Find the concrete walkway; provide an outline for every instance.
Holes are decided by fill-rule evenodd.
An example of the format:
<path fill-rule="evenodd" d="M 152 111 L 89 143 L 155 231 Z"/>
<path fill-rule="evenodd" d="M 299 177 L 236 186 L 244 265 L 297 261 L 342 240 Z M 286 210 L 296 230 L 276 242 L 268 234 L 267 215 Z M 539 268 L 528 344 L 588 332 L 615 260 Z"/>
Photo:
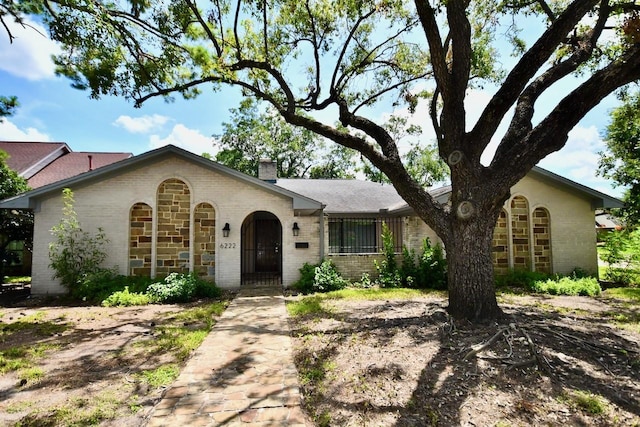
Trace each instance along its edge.
<path fill-rule="evenodd" d="M 231 303 L 174 383 L 165 393 L 150 415 L 147 426 L 302 426 L 312 425 L 306 419 L 300 407 L 300 394 L 297 379 L 297 372 L 293 362 L 292 347 L 283 294 L 261 290 L 243 290 Z"/>

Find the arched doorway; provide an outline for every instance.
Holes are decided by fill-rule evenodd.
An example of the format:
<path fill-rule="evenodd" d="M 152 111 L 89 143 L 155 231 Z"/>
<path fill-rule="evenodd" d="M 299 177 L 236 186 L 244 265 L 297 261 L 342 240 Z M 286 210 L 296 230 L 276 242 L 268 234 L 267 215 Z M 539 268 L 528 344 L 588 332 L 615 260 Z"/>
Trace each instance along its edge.
<path fill-rule="evenodd" d="M 282 274 L 282 226 L 278 218 L 270 212 L 258 211 L 247 216 L 242 225 L 241 234 L 241 285 L 259 286 L 280 285 Z"/>

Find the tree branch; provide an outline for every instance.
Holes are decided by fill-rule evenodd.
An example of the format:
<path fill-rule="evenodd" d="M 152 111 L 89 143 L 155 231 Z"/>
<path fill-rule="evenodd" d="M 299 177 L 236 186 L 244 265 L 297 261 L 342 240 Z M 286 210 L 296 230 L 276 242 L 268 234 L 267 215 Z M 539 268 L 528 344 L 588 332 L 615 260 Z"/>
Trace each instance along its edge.
<path fill-rule="evenodd" d="M 555 51 L 556 47 L 561 44 L 566 36 L 582 18 L 600 0 L 575 0 L 550 26 L 536 42 L 521 58 L 509 74 L 500 88 L 492 98 L 476 123 L 469 135 L 470 140 L 474 141 L 476 151 L 482 153 L 495 133 L 502 119 L 509 109 L 517 100 L 525 86 Z"/>
<path fill-rule="evenodd" d="M 216 38 L 209 27 L 209 25 L 205 22 L 196 5 L 193 1 L 189 0 L 185 0 L 187 4 L 194 14 L 198 22 L 203 30 L 207 35 L 209 39 L 213 44 L 215 50 L 218 57 L 222 56 L 222 50 Z M 220 30 L 222 34 L 222 26 Z"/>
<path fill-rule="evenodd" d="M 534 128 L 519 142 L 498 152 L 490 167 L 494 173 L 503 170 L 518 171 L 506 180 L 505 185 L 512 186 L 529 170 L 543 158 L 549 154 L 562 148 L 566 142 L 569 131 L 575 127 L 585 114 L 598 104 L 601 100 L 620 87 L 640 79 L 640 44 L 634 44 L 620 59 L 595 73 L 586 81 L 560 101 L 556 107 Z"/>
<path fill-rule="evenodd" d="M 599 15 L 596 24 L 583 39 L 583 41 L 577 41 L 578 49 L 566 60 L 555 65 L 533 81 L 523 92 L 519 99 L 509 128 L 497 151 L 508 149 L 511 144 L 518 143 L 531 130 L 535 104 L 539 97 L 555 83 L 575 71 L 590 58 L 596 46 L 597 41 L 605 27 L 608 17 L 608 6 L 604 4 L 600 7 L 605 11 Z"/>

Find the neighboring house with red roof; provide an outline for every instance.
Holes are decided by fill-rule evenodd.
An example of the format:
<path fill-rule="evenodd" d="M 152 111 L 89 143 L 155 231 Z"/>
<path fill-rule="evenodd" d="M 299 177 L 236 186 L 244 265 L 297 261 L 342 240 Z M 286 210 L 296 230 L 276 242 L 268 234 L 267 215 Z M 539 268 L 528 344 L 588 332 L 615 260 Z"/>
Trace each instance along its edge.
<path fill-rule="evenodd" d="M 24 142 L 0 141 L 0 150 L 5 151 L 9 156 L 7 162 L 8 166 L 28 181 L 29 186 L 33 189 L 81 174 L 131 157 L 132 153 L 82 152 L 73 152 L 67 144 L 59 142 Z"/>
<path fill-rule="evenodd" d="M 73 152 L 66 143 L 58 142 L 26 142 L 0 141 L 0 149 L 8 154 L 7 165 L 21 176 L 27 180 L 29 186 L 34 189 L 82 174 L 89 171 L 132 157 L 131 153 L 77 152 Z M 28 275 L 31 268 L 31 253 L 25 249 L 24 242 L 17 241 L 9 243 L 9 249 L 15 253 L 15 262 L 6 270 L 12 275 Z"/>
<path fill-rule="evenodd" d="M 290 286 L 299 278 L 299 270 L 305 262 L 316 263 L 323 259 L 333 259 L 341 273 L 351 279 L 359 279 L 363 271 L 374 271 L 373 260 L 380 260 L 382 223 L 392 228 L 398 252 L 403 246 L 419 251 L 426 236 L 437 242 L 437 236 L 399 196 L 392 186 L 355 180 L 294 180 L 277 178 L 275 164 L 266 162 L 260 164 L 259 178 L 249 176 L 174 146 L 166 146 L 52 183 L 0 202 L 0 208 L 31 208 L 35 216 L 32 293 L 58 293 L 64 290 L 52 277 L 48 257 L 48 245 L 52 238 L 50 231 L 62 218 L 62 189 L 69 188 L 74 192 L 75 210 L 84 230 L 92 232 L 102 227 L 108 239 L 106 266 L 126 275 L 162 276 L 172 272 L 193 272 L 214 280 L 221 288 L 233 288 L 256 283 Z M 596 234 L 594 224 L 594 209 L 623 206 L 619 200 L 535 166 L 511 191 L 511 196 L 505 203 L 494 233 L 493 252 L 495 271 L 500 274 L 514 268 L 556 273 L 569 273 L 577 267 L 597 274 Z M 447 204 L 451 188 L 445 187 L 430 191 L 439 203 Z"/>

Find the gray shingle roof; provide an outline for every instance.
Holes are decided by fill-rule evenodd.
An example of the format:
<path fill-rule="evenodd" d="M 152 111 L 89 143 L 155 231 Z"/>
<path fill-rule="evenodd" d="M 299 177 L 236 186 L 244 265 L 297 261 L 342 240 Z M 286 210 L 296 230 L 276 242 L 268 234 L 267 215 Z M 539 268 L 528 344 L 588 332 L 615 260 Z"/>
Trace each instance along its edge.
<path fill-rule="evenodd" d="M 312 179 L 278 179 L 276 185 L 280 187 L 318 201 L 326 205 L 325 213 L 362 214 L 377 214 L 383 209 L 391 209 L 395 206 L 406 204 L 392 185 L 356 180 Z"/>

